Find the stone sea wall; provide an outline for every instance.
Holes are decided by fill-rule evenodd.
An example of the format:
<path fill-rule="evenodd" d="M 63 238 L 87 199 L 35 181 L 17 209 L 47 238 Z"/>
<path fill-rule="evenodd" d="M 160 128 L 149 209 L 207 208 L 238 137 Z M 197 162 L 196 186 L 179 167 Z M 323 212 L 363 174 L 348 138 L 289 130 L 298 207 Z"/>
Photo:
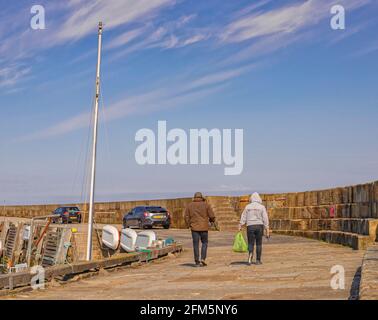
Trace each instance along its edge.
<path fill-rule="evenodd" d="M 359 298 L 362 300 L 378 300 L 378 244 L 376 244 L 368 247 L 363 260 L 361 274 L 361 280 L 359 294 Z"/>
<path fill-rule="evenodd" d="M 352 186 L 336 188 L 324 190 L 292 193 L 278 194 L 268 194 L 262 195 L 263 200 L 268 210 L 272 231 L 283 234 L 301 236 L 329 242 L 347 245 L 357 249 L 364 249 L 371 243 L 377 241 L 378 209 L 378 181 L 369 183 Z M 240 198 L 239 212 L 243 209 L 248 202 L 248 195 Z"/>
<path fill-rule="evenodd" d="M 99 224 L 121 224 L 124 214 L 130 211 L 134 206 L 149 205 L 155 205 L 165 207 L 170 213 L 172 217 L 172 227 L 177 228 L 184 228 L 185 226 L 183 212 L 186 204 L 190 202 L 192 198 L 181 198 L 177 199 L 152 200 L 138 201 L 110 202 L 95 203 L 95 222 Z M 36 205 L 14 206 L 6 206 L 0 209 L 0 216 L 11 217 L 31 218 L 37 216 L 42 216 L 51 214 L 56 208 L 63 205 L 66 206 L 78 206 L 82 211 L 84 222 L 87 222 L 88 216 L 88 204 L 50 204 L 48 205 Z"/>
<path fill-rule="evenodd" d="M 341 187 L 324 190 L 276 194 L 265 194 L 261 195 L 268 210 L 272 230 L 278 233 L 306 237 L 329 242 L 347 245 L 356 249 L 363 249 L 377 240 L 378 210 L 378 181 L 375 182 L 345 187 Z M 134 207 L 141 205 L 156 205 L 166 207 L 172 216 L 172 228 L 186 228 L 183 213 L 185 206 L 190 202 L 192 198 L 136 201 L 110 202 L 96 203 L 95 208 L 96 213 L 95 218 L 96 223 L 109 224 L 122 224 L 122 216 Z M 53 205 L 9 206 L 0 209 L 0 216 L 31 218 L 31 217 L 50 214 L 59 204 Z M 217 202 L 224 203 L 226 207 L 217 206 L 216 210 L 219 216 L 227 214 L 238 217 L 249 200 L 249 195 L 238 197 L 215 197 L 225 199 Z M 87 206 L 80 204 L 73 204 L 79 206 L 83 213 L 84 221 L 87 221 Z"/>

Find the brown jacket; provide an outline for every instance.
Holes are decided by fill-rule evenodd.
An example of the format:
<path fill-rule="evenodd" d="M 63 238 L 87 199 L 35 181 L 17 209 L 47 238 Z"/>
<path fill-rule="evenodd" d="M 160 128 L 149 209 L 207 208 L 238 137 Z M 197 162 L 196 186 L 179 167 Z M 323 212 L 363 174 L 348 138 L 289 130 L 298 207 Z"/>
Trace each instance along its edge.
<path fill-rule="evenodd" d="M 215 216 L 213 211 L 206 201 L 202 199 L 195 198 L 192 202 L 188 204 L 184 213 L 186 225 L 193 231 L 209 231 L 209 222 L 215 222 Z"/>

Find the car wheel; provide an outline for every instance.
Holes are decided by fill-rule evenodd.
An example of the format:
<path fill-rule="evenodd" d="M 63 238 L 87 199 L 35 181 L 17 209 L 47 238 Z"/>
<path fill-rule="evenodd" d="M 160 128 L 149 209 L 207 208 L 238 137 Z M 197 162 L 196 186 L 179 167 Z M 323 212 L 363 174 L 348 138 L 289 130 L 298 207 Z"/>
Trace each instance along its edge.
<path fill-rule="evenodd" d="M 163 225 L 164 229 L 169 229 L 170 227 L 170 225 L 164 225 L 164 227 Z"/>

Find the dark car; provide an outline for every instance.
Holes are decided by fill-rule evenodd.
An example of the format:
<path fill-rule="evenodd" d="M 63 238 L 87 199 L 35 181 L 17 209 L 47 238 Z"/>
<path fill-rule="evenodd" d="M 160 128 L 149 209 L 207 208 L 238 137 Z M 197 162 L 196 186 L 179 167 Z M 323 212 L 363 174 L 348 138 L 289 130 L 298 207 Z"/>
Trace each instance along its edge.
<path fill-rule="evenodd" d="M 124 215 L 123 220 L 123 227 L 126 228 L 132 227 L 147 228 L 151 228 L 155 226 L 161 226 L 165 228 L 165 229 L 169 229 L 171 221 L 170 213 L 164 208 L 159 206 L 139 206 L 132 209 L 131 211 Z"/>
<path fill-rule="evenodd" d="M 53 223 L 69 223 L 74 222 L 81 223 L 82 219 L 81 213 L 79 208 L 77 207 L 59 207 L 52 213 L 58 217 L 53 218 Z"/>

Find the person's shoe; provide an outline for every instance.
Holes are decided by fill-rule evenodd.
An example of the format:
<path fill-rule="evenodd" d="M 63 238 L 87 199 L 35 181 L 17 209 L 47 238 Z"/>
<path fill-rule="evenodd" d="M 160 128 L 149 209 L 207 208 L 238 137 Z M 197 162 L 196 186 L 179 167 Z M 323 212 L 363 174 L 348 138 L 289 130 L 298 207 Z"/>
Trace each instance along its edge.
<path fill-rule="evenodd" d="M 248 258 L 248 262 L 247 263 L 249 266 L 252 265 L 253 254 L 249 254 Z"/>
<path fill-rule="evenodd" d="M 201 266 L 206 267 L 207 265 L 207 264 L 203 259 L 201 262 Z"/>
<path fill-rule="evenodd" d="M 261 260 L 257 260 L 256 263 L 256 265 L 261 265 L 262 264 Z"/>
<path fill-rule="evenodd" d="M 193 266 L 197 267 L 201 267 L 201 266 L 200 262 L 195 262 L 195 265 Z"/>

